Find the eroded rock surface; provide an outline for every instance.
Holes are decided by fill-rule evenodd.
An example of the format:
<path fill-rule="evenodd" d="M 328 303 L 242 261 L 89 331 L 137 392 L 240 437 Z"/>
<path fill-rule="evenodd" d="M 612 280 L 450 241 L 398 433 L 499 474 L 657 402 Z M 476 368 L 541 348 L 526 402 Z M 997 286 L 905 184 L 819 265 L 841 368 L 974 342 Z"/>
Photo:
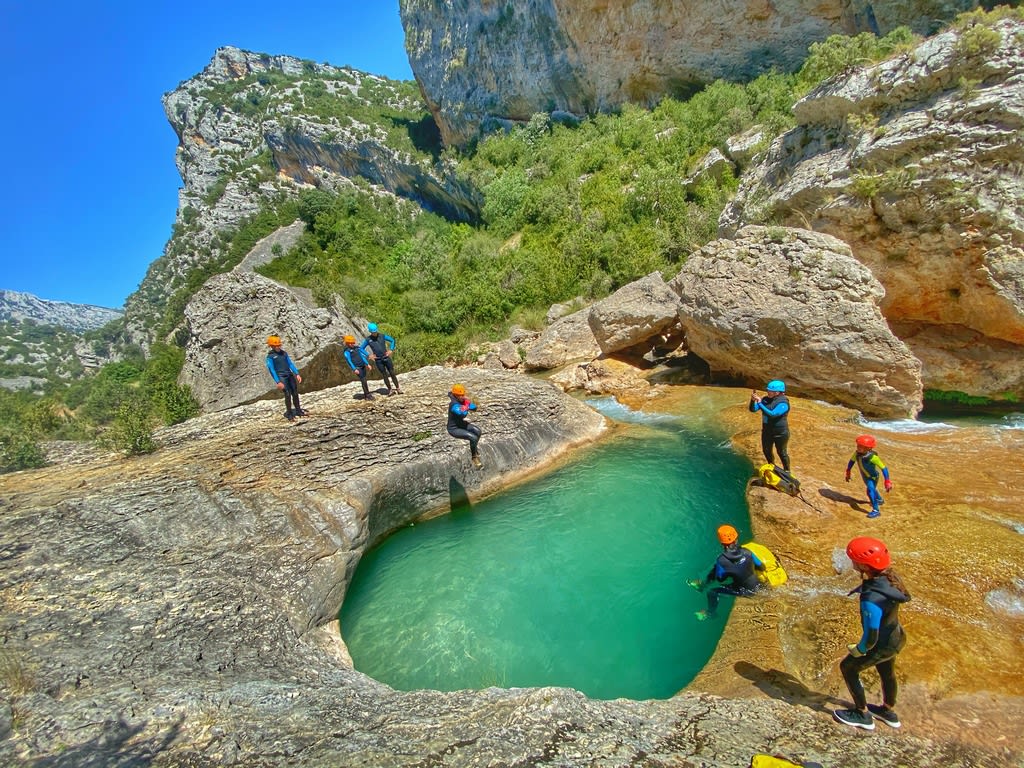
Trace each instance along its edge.
<path fill-rule="evenodd" d="M 1004 19 L 991 28 L 976 26 L 935 36 L 914 50 L 873 67 L 843 74 L 818 88 L 793 107 L 798 126 L 775 140 L 766 154 L 743 175 L 736 199 L 727 207 L 720 221 L 720 234 L 730 237 L 743 223 L 778 222 L 829 233 L 848 243 L 856 259 L 867 266 L 886 290 L 880 305 L 883 314 L 924 364 L 922 375 L 925 389 L 952 389 L 993 398 L 1024 397 L 1024 310 L 1024 144 L 1021 140 L 1024 112 L 1024 21 Z M 954 343 L 944 343 L 950 329 Z"/>
<path fill-rule="evenodd" d="M 333 621 L 361 552 L 382 536 L 426 510 L 444 510 L 454 496 L 478 497 L 601 433 L 603 418 L 545 383 L 513 374 L 467 369 L 457 372 L 481 404 L 483 471 L 472 469 L 465 446 L 444 434 L 445 392 L 457 373 L 431 367 L 406 376 L 402 395 L 363 403 L 354 384 L 308 396 L 311 418 L 289 427 L 275 403 L 262 402 L 208 415 L 158 433 L 163 447 L 151 456 L 81 455 L 72 464 L 0 477 L 2 701 L 0 708 L 0 757 L 6 764 L 199 766 L 650 765 L 745 765 L 754 751 L 787 752 L 837 768 L 931 765 L 998 768 L 1015 764 L 1020 748 L 1007 729 L 1001 742 L 976 743 L 951 731 L 920 731 L 914 710 L 904 710 L 905 729 L 857 738 L 783 689 L 776 699 L 726 699 L 694 689 L 666 701 L 594 701 L 565 688 L 449 692 L 397 692 L 353 670 Z M 935 660 L 930 682 L 939 697 L 967 686 L 961 674 L 945 676 L 947 641 L 931 648 L 922 636 L 915 657 Z M 777 641 L 763 635 L 747 647 L 745 658 L 761 666 L 773 660 Z M 955 640 L 963 627 L 946 604 L 935 604 Z M 897 481 L 913 492 L 912 467 L 897 454 Z M 744 668 L 728 669 L 707 690 L 743 676 Z M 1016 714 L 1005 697 L 994 699 L 1009 718 Z M 806 542 L 833 540 L 834 531 L 818 532 Z M 697 412 L 713 417 L 710 399 Z M 761 616 L 761 626 L 770 632 L 774 619 Z M 789 566 L 798 585 L 802 566 Z M 761 695 L 749 684 L 742 696 Z"/>
<path fill-rule="evenodd" d="M 791 391 L 853 406 L 870 414 L 912 416 L 920 410 L 922 397 L 919 362 L 889 328 L 878 307 L 885 292 L 869 270 L 854 259 L 848 246 L 835 238 L 803 230 L 749 226 L 740 231 L 734 240 L 716 240 L 691 255 L 670 285 L 681 297 L 679 316 L 686 333 L 687 347 L 709 364 L 713 372 L 738 376 L 761 388 L 769 379 L 784 378 Z"/>
<path fill-rule="evenodd" d="M 633 0 L 612 3 L 598 0 L 518 0 L 514 2 L 471 2 L 467 0 L 401 0 L 400 7 L 410 64 L 447 144 L 463 144 L 473 138 L 482 124 L 527 120 L 536 112 L 586 115 L 631 103 L 653 104 L 665 96 L 682 96 L 716 79 L 747 80 L 770 70 L 793 71 L 804 61 L 808 46 L 833 34 L 884 33 L 904 24 L 921 33 L 932 34 L 940 23 L 975 5 L 967 0 L 900 2 L 893 0 L 856 1 L 761 0 L 727 3 Z"/>

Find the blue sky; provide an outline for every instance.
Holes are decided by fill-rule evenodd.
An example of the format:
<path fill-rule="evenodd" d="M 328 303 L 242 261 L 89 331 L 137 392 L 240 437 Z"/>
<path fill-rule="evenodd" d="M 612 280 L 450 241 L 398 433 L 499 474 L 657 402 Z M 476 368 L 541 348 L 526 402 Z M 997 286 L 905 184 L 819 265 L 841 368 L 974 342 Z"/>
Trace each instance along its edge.
<path fill-rule="evenodd" d="M 400 79 L 412 79 L 396 0 L 304 0 L 294 3 L 253 0 L 243 3 L 137 0 L 0 0 L 0 139 L 6 174 L 0 186 L 0 289 L 25 291 L 46 299 L 119 307 L 144 277 L 148 265 L 160 256 L 173 224 L 181 181 L 173 161 L 178 140 L 163 114 L 161 95 L 202 70 L 218 47 L 228 45 L 259 52 L 290 55 Z"/>

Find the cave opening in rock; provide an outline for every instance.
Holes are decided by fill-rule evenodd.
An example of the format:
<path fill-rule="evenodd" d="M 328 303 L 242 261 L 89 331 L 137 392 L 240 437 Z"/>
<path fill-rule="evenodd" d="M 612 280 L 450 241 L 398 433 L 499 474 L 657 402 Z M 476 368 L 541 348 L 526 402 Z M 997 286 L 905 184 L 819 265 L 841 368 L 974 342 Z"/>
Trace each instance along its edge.
<path fill-rule="evenodd" d="M 668 698 L 685 686 L 707 662 L 722 632 L 733 598 L 725 598 L 716 618 L 699 622 L 694 613 L 706 606 L 706 598 L 685 583 L 706 574 L 720 550 L 714 530 L 728 522 L 749 537 L 750 527 L 744 492 L 752 466 L 731 450 L 726 440 L 678 417 L 635 415 L 604 400 L 596 404 L 618 420 L 626 419 L 607 440 L 578 452 L 572 461 L 541 477 L 473 505 L 396 532 L 363 556 L 340 612 L 340 628 L 357 669 L 399 690 L 433 689 L 446 691 L 498 687 L 568 686 L 595 698 Z"/>

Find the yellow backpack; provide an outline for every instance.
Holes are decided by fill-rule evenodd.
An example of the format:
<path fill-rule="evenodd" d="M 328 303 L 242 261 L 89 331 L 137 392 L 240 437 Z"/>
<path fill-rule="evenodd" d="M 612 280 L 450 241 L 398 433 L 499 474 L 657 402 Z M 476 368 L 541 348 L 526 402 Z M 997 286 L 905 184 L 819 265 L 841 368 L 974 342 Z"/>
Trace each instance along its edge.
<path fill-rule="evenodd" d="M 771 756 L 764 754 L 756 754 L 751 759 L 750 768 L 822 768 L 821 764 L 816 762 L 796 762 L 777 756 Z"/>
<path fill-rule="evenodd" d="M 778 559 L 767 547 L 753 542 L 749 542 L 741 546 L 756 556 L 764 566 L 763 570 L 756 571 L 760 583 L 773 587 L 779 587 L 788 580 L 788 576 Z"/>

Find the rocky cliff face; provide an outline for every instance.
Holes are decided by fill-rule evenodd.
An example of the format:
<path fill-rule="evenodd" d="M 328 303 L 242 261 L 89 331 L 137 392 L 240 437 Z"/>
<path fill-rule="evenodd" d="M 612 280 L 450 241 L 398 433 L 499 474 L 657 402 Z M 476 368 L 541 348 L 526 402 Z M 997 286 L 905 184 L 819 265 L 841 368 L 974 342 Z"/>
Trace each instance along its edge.
<path fill-rule="evenodd" d="M 0 321 L 12 321 L 21 322 L 29 320 L 35 323 L 62 327 L 74 331 L 82 331 L 96 329 L 123 316 L 121 310 L 88 305 L 42 299 L 29 293 L 7 290 L 0 290 Z"/>
<path fill-rule="evenodd" d="M 353 70 L 305 61 L 287 56 L 270 56 L 227 47 L 219 49 L 205 70 L 163 97 L 165 112 L 180 141 L 175 158 L 182 178 L 175 234 L 162 257 L 152 264 L 139 289 L 126 302 L 128 335 L 135 343 L 149 344 L 153 321 L 172 294 L 183 286 L 191 272 L 224 258 L 225 246 L 221 236 L 267 204 L 314 186 L 337 191 L 363 184 L 376 193 L 406 197 L 424 209 L 437 211 L 459 221 L 476 217 L 478 204 L 473 192 L 456 181 L 448 166 L 433 159 L 430 133 L 437 133 L 414 86 Z"/>
<path fill-rule="evenodd" d="M 803 62 L 808 46 L 833 34 L 885 33 L 903 24 L 927 35 L 961 11 L 977 6 L 970 0 L 919 0 L 915 2 L 850 0 L 748 0 L 727 3 L 638 0 L 611 3 L 606 0 L 445 0 L 401 0 L 400 5 L 410 63 L 447 144 L 464 145 L 489 121 L 527 121 L 533 113 L 565 111 L 580 116 L 613 109 L 625 103 L 653 104 L 665 96 L 683 96 L 716 79 L 746 80 L 773 69 L 792 72 Z"/>
<path fill-rule="evenodd" d="M 879 306 L 892 328 L 922 362 L 924 387 L 993 397 L 1024 396 L 1024 249 L 1024 85 L 1024 22 L 1005 18 L 993 28 L 969 26 L 934 37 L 916 49 L 877 66 L 847 74 L 821 86 L 793 108 L 799 126 L 779 138 L 742 178 L 739 193 L 720 219 L 720 232 L 728 237 L 744 222 L 779 222 L 829 233 L 849 244 L 856 259 L 867 266 L 886 290 Z"/>

